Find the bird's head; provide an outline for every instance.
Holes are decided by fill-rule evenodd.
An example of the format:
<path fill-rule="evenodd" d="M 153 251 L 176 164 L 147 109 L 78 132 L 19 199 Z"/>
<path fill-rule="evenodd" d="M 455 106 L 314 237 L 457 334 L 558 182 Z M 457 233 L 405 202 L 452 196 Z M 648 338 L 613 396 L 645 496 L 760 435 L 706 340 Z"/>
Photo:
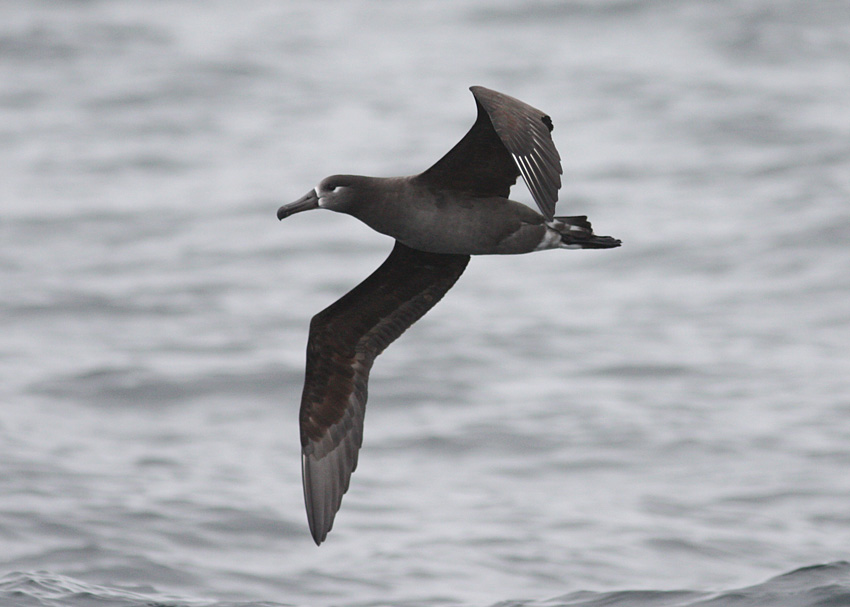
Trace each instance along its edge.
<path fill-rule="evenodd" d="M 355 177 L 348 175 L 335 175 L 323 179 L 316 187 L 301 198 L 291 203 L 282 206 L 278 209 L 277 217 L 281 220 L 295 213 L 318 208 L 328 209 L 333 211 L 347 213 L 356 199 L 356 189 L 354 185 Z"/>

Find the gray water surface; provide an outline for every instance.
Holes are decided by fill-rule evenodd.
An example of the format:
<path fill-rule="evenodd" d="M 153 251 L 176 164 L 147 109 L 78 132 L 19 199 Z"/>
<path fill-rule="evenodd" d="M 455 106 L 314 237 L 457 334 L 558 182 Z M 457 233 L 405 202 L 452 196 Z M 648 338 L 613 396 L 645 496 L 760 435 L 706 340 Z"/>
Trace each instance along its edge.
<path fill-rule="evenodd" d="M 0 605 L 611 605 L 850 605 L 850 295 L 850 2 L 801 0 L 492 2 L 250 2 L 8 0 L 0 9 Z M 473 83 L 521 98 L 551 114 L 565 171 L 559 214 L 588 214 L 598 232 L 622 238 L 623 248 L 609 251 L 554 251 L 515 257 L 478 257 L 442 302 L 382 355 L 374 367 L 361 462 L 328 541 L 317 549 L 308 535 L 301 493 L 297 420 L 309 318 L 371 273 L 393 244 L 349 217 L 320 211 L 277 222 L 274 211 L 332 173 L 417 174 L 443 155 L 474 122 Z M 521 184 L 512 197 L 532 201 Z"/>

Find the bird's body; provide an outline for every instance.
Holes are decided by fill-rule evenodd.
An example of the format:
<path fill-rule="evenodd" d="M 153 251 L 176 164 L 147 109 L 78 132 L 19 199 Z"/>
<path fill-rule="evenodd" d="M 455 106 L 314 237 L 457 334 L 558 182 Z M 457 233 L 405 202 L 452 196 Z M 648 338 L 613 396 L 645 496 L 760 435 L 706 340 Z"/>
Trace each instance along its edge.
<path fill-rule="evenodd" d="M 485 254 L 517 254 L 558 246 L 553 229 L 547 226 L 542 215 L 525 205 L 502 197 L 449 196 L 420 183 L 416 177 L 381 178 L 354 176 L 340 176 L 355 184 L 364 204 L 358 204 L 346 212 L 362 221 L 376 231 L 389 236 L 414 249 L 431 252 L 472 255 Z"/>
<path fill-rule="evenodd" d="M 347 175 L 329 176 L 302 198 L 278 209 L 279 219 L 304 210 L 325 208 L 354 216 L 376 230 L 397 240 L 390 257 L 362 283 L 312 319 L 307 350 L 307 365 L 300 414 L 303 483 L 309 524 L 315 542 L 320 545 L 330 529 L 356 464 L 362 436 L 369 372 L 376 356 L 441 299 L 463 272 L 472 254 L 518 254 L 553 248 L 609 248 L 621 245 L 619 239 L 595 235 L 585 216 L 554 217 L 561 172 L 560 159 L 551 138 L 552 122 L 548 116 L 521 101 L 482 87 L 471 87 L 478 107 L 478 119 L 466 136 L 439 161 L 423 173 L 408 177 L 382 178 Z M 541 212 L 507 198 L 517 176 L 522 175 Z"/>

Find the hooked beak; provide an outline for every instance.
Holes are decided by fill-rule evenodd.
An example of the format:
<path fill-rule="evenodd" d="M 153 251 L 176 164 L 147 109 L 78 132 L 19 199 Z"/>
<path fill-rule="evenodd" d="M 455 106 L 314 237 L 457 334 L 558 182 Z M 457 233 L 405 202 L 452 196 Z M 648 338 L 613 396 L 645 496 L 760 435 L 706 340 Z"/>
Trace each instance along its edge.
<path fill-rule="evenodd" d="M 277 214 L 278 219 L 281 220 L 295 213 L 308 210 L 319 208 L 319 200 L 315 190 L 312 190 L 301 198 L 291 203 L 282 206 L 278 209 Z"/>

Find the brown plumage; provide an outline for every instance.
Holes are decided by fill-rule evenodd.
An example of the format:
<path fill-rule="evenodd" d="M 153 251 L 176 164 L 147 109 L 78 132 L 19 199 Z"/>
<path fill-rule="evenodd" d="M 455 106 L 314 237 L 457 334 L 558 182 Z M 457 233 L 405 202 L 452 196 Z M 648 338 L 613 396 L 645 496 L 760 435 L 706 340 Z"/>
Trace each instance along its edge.
<path fill-rule="evenodd" d="M 468 255 L 425 253 L 396 242 L 391 255 L 376 271 L 351 291 L 314 317 L 310 325 L 305 381 L 300 412 L 303 479 L 308 520 L 317 544 L 324 540 L 349 484 L 350 476 L 357 464 L 358 451 L 361 445 L 369 373 L 374 359 L 409 327 L 437 303 L 461 275 L 470 259 Z"/>
<path fill-rule="evenodd" d="M 369 371 L 376 357 L 443 297 L 463 272 L 472 254 L 517 254 L 552 248 L 609 248 L 621 245 L 618 239 L 595 235 L 586 217 L 554 217 L 561 174 L 560 158 L 551 137 L 552 121 L 546 114 L 512 97 L 481 87 L 471 87 L 479 111 L 475 124 L 459 143 L 429 169 L 415 177 L 377 178 L 347 175 L 329 176 L 304 197 L 279 209 L 279 219 L 309 209 L 324 208 L 353 215 L 378 231 L 396 238 L 395 247 L 385 262 L 363 282 L 312 319 L 308 340 L 306 373 L 300 412 L 303 488 L 311 534 L 318 545 L 327 537 L 356 464 L 362 440 Z M 508 199 L 510 188 L 521 174 L 542 213 Z"/>

